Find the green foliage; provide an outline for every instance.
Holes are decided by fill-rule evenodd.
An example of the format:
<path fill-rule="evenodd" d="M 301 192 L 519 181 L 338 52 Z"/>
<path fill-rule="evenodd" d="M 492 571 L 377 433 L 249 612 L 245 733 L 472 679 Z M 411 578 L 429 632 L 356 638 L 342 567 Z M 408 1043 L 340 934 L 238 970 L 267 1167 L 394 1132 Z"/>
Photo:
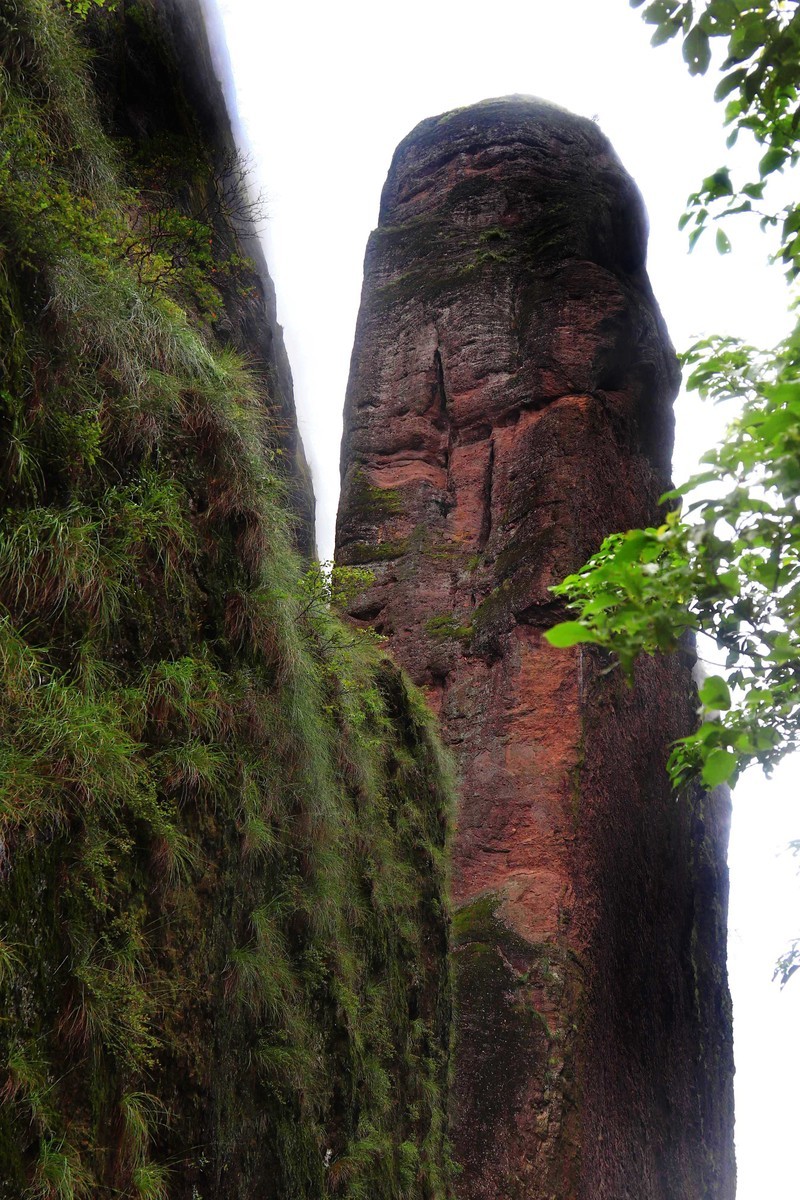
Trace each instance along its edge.
<path fill-rule="evenodd" d="M 374 580 L 374 573 L 364 568 L 335 565 L 331 561 L 322 563 L 313 562 L 301 580 L 301 595 L 306 599 L 305 612 L 320 606 L 338 613 L 345 612 L 350 603 L 366 590 Z"/>
<path fill-rule="evenodd" d="M 238 242 L 202 249 L 206 228 L 225 229 L 225 197 L 192 129 L 140 151 L 101 132 L 75 31 L 107 21 L 124 41 L 128 16 L 95 11 L 84 24 L 51 0 L 0 2 L 3 116 L 0 168 L 0 453 L 4 466 L 0 542 L 0 878 L 0 1196 L 70 1199 L 109 1193 L 151 1200 L 214 1193 L 219 1179 L 236 1175 L 243 1195 L 265 1179 L 287 1200 L 337 1195 L 442 1200 L 450 1187 L 445 1122 L 450 1015 L 444 854 L 452 782 L 429 715 L 418 695 L 372 641 L 341 625 L 334 612 L 370 575 L 304 564 L 295 553 L 266 381 L 212 335 L 225 290 L 240 304 Z"/>
<path fill-rule="evenodd" d="M 798 63 L 800 59 L 800 10 L 795 0 L 706 0 L 702 5 L 675 0 L 656 0 L 645 5 L 644 19 L 655 26 L 653 45 L 659 45 L 679 35 L 682 39 L 683 55 L 691 74 L 704 74 L 711 64 L 714 39 L 726 47 L 714 98 L 725 103 L 725 125 L 731 127 L 727 142 L 729 150 L 745 131 L 765 150 L 759 161 L 759 178 L 735 183 L 728 167 L 723 166 L 704 179 L 698 191 L 690 196 L 680 227 L 690 226 L 689 243 L 692 248 L 710 222 L 742 214 L 757 214 L 763 227 L 780 233 L 780 255 L 792 280 L 800 269 L 800 204 L 793 202 L 777 211 L 762 207 L 770 176 L 798 162 Z M 717 235 L 717 247 L 723 254 L 731 250 L 728 235 L 721 229 Z M 640 7 L 646 0 L 631 0 L 632 7 Z"/>
<path fill-rule="evenodd" d="M 800 537 L 797 519 L 800 479 L 797 466 L 800 423 L 800 359 L 795 338 L 788 339 L 778 357 L 764 356 L 732 340 L 714 339 L 687 356 L 696 367 L 687 384 L 706 392 L 723 388 L 742 399 L 742 409 L 722 446 L 704 455 L 704 472 L 663 499 L 673 502 L 690 489 L 704 488 L 705 498 L 692 500 L 682 517 L 672 511 L 662 527 L 611 536 L 584 569 L 555 589 L 576 609 L 579 619 L 556 627 L 548 636 L 553 644 L 592 642 L 612 648 L 628 674 L 639 653 L 676 650 L 686 628 L 708 632 L 726 653 L 727 684 L 716 676 L 701 688 L 701 724 L 674 752 L 669 766 L 676 784 L 697 773 L 709 784 L 734 779 L 743 765 L 756 760 L 768 769 L 800 742 L 800 701 L 795 673 L 800 656 Z"/>
<path fill-rule="evenodd" d="M 91 10 L 92 6 L 96 6 L 101 8 L 106 7 L 112 10 L 115 6 L 115 0 L 64 0 L 66 7 L 73 13 L 79 17 L 85 18 Z"/>
<path fill-rule="evenodd" d="M 139 287 L 151 294 L 164 290 L 212 324 L 223 314 L 223 290 L 235 287 L 243 299 L 252 291 L 243 276 L 252 264 L 240 252 L 232 226 L 257 223 L 263 216 L 262 199 L 249 200 L 249 165 L 239 154 L 227 153 L 221 162 L 211 164 L 201 142 L 191 136 L 172 134 L 151 138 L 129 161 L 131 215 L 119 252 L 132 268 Z M 192 209 L 188 213 L 178 200 L 189 186 L 192 196 Z"/>

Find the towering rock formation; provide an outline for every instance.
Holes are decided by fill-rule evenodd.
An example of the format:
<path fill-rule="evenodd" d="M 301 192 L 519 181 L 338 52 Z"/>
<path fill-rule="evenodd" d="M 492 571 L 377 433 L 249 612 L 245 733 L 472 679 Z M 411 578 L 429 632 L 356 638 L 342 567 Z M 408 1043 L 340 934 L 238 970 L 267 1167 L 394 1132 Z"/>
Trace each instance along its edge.
<path fill-rule="evenodd" d="M 376 581 L 352 607 L 350 616 L 379 630 L 439 713 L 462 772 L 453 871 L 458 1006 L 454 1116 L 459 1200 L 728 1200 L 733 1196 L 731 1027 L 725 965 L 727 799 L 696 794 L 676 800 L 663 770 L 667 746 L 693 722 L 692 654 L 641 663 L 633 690 L 598 652 L 551 650 L 541 635 L 561 615 L 548 588 L 584 561 L 608 532 L 653 522 L 668 479 L 678 367 L 645 272 L 646 220 L 639 194 L 595 124 L 543 103 L 514 96 L 423 121 L 397 149 L 383 193 L 378 227 L 370 239 L 346 408 L 337 550 L 339 563 L 370 565 Z"/>

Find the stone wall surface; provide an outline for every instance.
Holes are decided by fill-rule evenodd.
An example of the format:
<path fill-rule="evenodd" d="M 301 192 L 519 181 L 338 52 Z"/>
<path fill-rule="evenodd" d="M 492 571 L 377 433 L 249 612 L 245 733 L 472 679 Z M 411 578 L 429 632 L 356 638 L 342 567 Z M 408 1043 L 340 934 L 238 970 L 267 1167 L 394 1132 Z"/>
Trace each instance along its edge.
<path fill-rule="evenodd" d="M 731 1023 L 725 967 L 727 796 L 673 796 L 664 769 L 667 746 L 694 721 L 693 654 L 640 663 L 632 689 L 597 651 L 551 649 L 541 635 L 561 614 L 548 588 L 587 559 L 606 533 L 656 521 L 659 497 L 668 484 L 678 366 L 645 272 L 647 221 L 639 193 L 596 124 L 539 101 L 510 96 L 422 122 L 398 147 L 383 192 L 378 227 L 370 237 L 345 413 L 337 561 L 371 567 L 375 581 L 351 607 L 351 618 L 386 634 L 393 654 L 425 690 L 460 765 L 461 787 L 454 851 L 455 949 L 459 1004 L 453 1113 L 460 1200 L 729 1200 L 733 1195 Z"/>

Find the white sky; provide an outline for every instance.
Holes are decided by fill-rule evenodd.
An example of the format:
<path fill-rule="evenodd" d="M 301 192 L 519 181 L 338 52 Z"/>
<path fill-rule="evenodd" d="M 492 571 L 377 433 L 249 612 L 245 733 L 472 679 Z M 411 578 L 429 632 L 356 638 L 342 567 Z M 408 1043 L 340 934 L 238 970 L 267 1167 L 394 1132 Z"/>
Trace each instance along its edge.
<path fill-rule="evenodd" d="M 687 194 L 726 159 L 721 108 L 712 102 L 713 80 L 690 80 L 676 44 L 654 51 L 640 16 L 620 0 L 407 0 L 401 5 L 372 0 L 289 0 L 265 6 L 262 0 L 207 0 L 213 25 L 222 17 L 231 58 L 243 136 L 253 155 L 256 185 L 267 197 L 266 248 L 293 371 L 301 429 L 315 478 L 320 557 L 332 557 L 342 408 L 358 304 L 365 242 L 377 219 L 380 192 L 395 145 L 422 118 L 486 98 L 518 92 L 536 95 L 597 119 L 644 194 L 651 221 L 649 272 L 676 347 L 705 332 L 730 332 L 770 345 L 788 328 L 780 271 L 766 268 L 767 244 L 752 230 L 730 224 L 734 253 L 723 259 L 704 238 L 690 258 L 676 224 Z M 800 891 L 795 864 L 782 850 L 790 839 L 800 837 L 797 766 L 786 764 L 769 785 L 753 772 L 737 788 L 731 850 L 730 968 L 735 1014 L 738 1200 L 800 1197 L 794 1142 L 800 1123 L 800 972 L 782 993 L 770 980 L 775 960 L 800 928 Z M 700 453 L 721 436 L 725 415 L 691 397 L 679 399 L 675 479 L 685 479 Z"/>

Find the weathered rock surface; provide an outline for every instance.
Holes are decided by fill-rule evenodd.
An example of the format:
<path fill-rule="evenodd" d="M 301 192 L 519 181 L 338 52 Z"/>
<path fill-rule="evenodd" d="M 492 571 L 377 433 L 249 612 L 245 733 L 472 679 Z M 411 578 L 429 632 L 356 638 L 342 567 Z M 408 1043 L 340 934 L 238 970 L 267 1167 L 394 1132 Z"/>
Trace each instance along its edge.
<path fill-rule="evenodd" d="M 646 220 L 639 194 L 596 125 L 539 101 L 513 96 L 450 113 L 420 124 L 396 150 L 365 261 L 365 279 L 346 404 L 337 559 L 373 568 L 376 581 L 352 607 L 350 616 L 379 630 L 437 710 L 462 772 L 453 875 L 459 1012 L 454 1117 L 460 1200 L 623 1200 L 726 1200 L 733 1195 L 731 1025 L 725 966 L 727 798 L 696 796 L 675 800 L 664 771 L 667 746 L 693 722 L 692 655 L 642 663 L 633 690 L 595 652 L 551 650 L 541 636 L 559 615 L 548 588 L 582 563 L 608 532 L 652 522 L 668 478 L 678 366 L 645 272 Z"/>

